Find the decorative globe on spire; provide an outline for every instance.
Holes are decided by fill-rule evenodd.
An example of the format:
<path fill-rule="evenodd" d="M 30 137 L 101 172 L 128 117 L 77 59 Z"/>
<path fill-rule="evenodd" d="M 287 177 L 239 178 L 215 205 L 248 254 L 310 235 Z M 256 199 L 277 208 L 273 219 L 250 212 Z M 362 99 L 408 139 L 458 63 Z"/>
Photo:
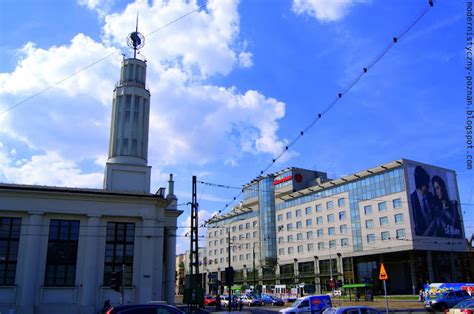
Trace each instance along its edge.
<path fill-rule="evenodd" d="M 127 45 L 134 50 L 134 58 L 136 58 L 136 52 L 143 47 L 145 43 L 145 39 L 144 35 L 139 32 L 138 31 L 138 15 L 137 13 L 136 30 L 128 35 L 127 40 Z"/>

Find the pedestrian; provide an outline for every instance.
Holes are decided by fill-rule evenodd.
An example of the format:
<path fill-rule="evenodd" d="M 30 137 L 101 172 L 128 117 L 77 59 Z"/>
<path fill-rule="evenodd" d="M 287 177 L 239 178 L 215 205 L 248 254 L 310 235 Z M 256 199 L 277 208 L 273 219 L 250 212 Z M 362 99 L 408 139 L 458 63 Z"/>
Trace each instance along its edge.
<path fill-rule="evenodd" d="M 219 293 L 216 297 L 216 311 L 220 311 L 221 309 L 221 299 Z"/>
<path fill-rule="evenodd" d="M 243 307 L 243 303 L 242 299 L 239 298 L 238 302 L 239 310 L 240 311 L 242 311 Z"/>
<path fill-rule="evenodd" d="M 423 289 L 420 289 L 419 296 L 419 301 L 422 302 L 424 301 L 424 293 Z"/>

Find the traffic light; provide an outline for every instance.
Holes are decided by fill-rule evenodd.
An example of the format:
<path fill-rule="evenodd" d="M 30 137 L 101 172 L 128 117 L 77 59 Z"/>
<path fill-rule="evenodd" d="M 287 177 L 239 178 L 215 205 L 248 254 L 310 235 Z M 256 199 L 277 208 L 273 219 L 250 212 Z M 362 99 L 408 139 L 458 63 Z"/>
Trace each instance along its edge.
<path fill-rule="evenodd" d="M 120 271 L 116 272 L 111 272 L 110 277 L 110 288 L 118 292 L 121 292 L 122 282 L 122 272 Z"/>
<path fill-rule="evenodd" d="M 233 285 L 234 281 L 234 277 L 235 273 L 234 269 L 231 267 L 226 267 L 225 270 L 225 284 L 226 286 L 230 286 Z"/>

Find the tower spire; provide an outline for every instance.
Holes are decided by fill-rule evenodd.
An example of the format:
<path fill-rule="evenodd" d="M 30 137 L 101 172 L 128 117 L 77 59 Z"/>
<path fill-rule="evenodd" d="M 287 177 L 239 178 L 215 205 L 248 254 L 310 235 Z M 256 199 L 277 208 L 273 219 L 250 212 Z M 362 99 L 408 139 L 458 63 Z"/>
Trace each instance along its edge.
<path fill-rule="evenodd" d="M 138 13 L 137 11 L 136 26 L 136 30 L 133 32 L 129 34 L 127 41 L 128 46 L 134 50 L 134 59 L 136 59 L 137 50 L 141 49 L 144 46 L 145 42 L 145 37 L 139 32 L 138 31 Z"/>

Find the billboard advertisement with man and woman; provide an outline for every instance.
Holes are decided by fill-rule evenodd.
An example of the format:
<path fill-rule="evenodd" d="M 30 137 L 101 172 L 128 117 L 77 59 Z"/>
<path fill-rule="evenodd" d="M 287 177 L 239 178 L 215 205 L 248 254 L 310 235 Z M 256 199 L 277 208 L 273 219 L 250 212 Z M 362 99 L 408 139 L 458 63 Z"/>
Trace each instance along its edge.
<path fill-rule="evenodd" d="M 418 236 L 424 236 L 450 238 L 463 238 L 464 236 L 456 181 L 454 172 L 424 165 L 415 164 L 411 164 L 407 166 L 408 176 L 408 185 L 410 196 L 411 210 L 414 218 L 415 228 L 415 234 Z"/>

